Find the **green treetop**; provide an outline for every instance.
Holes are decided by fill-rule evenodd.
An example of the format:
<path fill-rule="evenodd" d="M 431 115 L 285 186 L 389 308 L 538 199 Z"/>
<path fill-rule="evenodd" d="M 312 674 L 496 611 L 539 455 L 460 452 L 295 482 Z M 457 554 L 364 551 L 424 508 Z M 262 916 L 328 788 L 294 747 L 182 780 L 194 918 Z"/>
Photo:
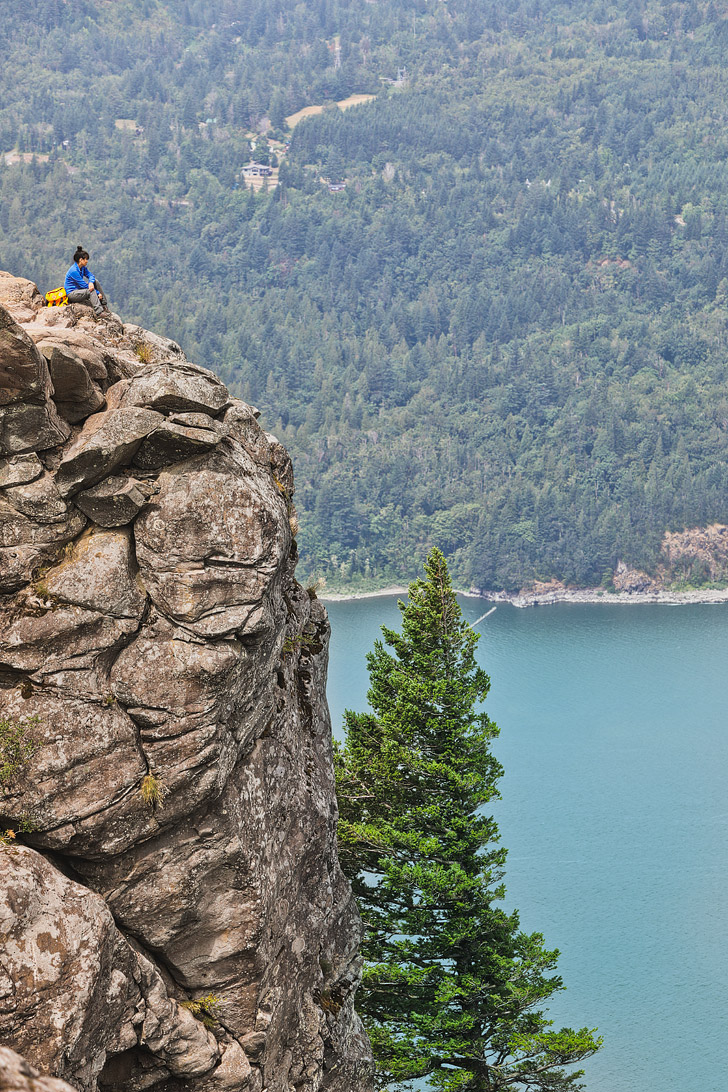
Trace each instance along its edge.
<path fill-rule="evenodd" d="M 373 713 L 346 713 L 347 741 L 336 753 L 340 817 L 340 858 L 351 880 L 364 920 L 364 978 L 357 1000 L 378 1061 L 378 1088 L 403 1089 L 415 1078 L 429 1077 L 429 1086 L 447 1092 L 493 1092 L 504 1089 L 564 1090 L 577 1088 L 582 1071 L 568 1073 L 562 1068 L 591 1056 L 602 1042 L 589 1029 L 554 1031 L 541 1006 L 563 985 L 554 971 L 559 952 L 545 949 L 542 935 L 521 933 L 517 913 L 508 914 L 496 904 L 504 897 L 503 874 L 506 852 L 500 845 L 497 824 L 481 810 L 497 793 L 496 783 L 502 772 L 489 747 L 498 730 L 485 713 L 476 710 L 489 691 L 489 677 L 474 661 L 478 636 L 462 618 L 443 555 L 434 549 L 425 564 L 426 578 L 410 585 L 408 605 L 402 604 L 402 634 L 383 627 L 384 639 L 368 657 L 371 686 L 368 696 Z"/>

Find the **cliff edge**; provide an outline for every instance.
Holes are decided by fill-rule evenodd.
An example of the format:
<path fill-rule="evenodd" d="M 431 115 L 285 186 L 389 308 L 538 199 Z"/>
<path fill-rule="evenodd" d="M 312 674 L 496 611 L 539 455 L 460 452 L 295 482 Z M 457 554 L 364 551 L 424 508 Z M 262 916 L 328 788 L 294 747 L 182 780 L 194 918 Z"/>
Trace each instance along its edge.
<path fill-rule="evenodd" d="M 325 683 L 329 629 L 324 608 L 296 583 L 292 469 L 286 451 L 258 426 L 255 410 L 231 396 L 214 374 L 189 362 L 175 343 L 114 319 L 97 321 L 83 306 L 46 309 L 35 285 L 0 272 L 0 832 L 0 1043 L 26 1058 L 17 1080 L 55 1088 L 59 1078 L 82 1092 L 366 1092 L 371 1082 L 370 1050 L 352 1006 L 358 979 L 359 918 L 336 857 L 336 811 Z"/>

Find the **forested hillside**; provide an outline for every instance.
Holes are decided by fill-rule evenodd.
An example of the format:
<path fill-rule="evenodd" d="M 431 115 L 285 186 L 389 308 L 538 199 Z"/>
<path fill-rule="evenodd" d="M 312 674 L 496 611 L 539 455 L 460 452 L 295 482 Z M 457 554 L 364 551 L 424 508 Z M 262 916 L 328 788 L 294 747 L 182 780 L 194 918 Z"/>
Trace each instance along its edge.
<path fill-rule="evenodd" d="M 582 584 L 606 582 L 618 560 L 653 569 L 664 531 L 728 520 L 728 311 L 728 72 L 728 4 L 521 0 L 187 0 L 48 5 L 29 0 L 0 25 L 0 267 L 36 280 L 44 290 L 59 284 L 77 242 L 91 251 L 91 265 L 123 317 L 164 331 L 261 409 L 264 422 L 290 449 L 296 466 L 302 570 L 338 588 L 410 579 L 433 544 L 448 556 L 455 581 L 492 589 L 555 577 Z M 241 170 L 249 158 L 276 154 L 288 142 L 276 188 L 255 194 L 244 188 Z M 329 106 L 288 131 L 286 117 L 312 103 Z M 370 103 L 342 111 L 334 103 L 356 92 L 377 95 Z M 320 179 L 347 182 L 334 193 Z"/>

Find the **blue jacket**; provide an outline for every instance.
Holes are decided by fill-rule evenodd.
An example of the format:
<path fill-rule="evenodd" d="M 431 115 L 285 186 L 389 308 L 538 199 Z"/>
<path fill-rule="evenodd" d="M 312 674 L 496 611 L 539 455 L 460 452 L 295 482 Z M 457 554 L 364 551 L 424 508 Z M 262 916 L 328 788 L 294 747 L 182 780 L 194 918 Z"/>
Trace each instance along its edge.
<path fill-rule="evenodd" d="M 65 291 L 68 293 L 79 290 L 92 289 L 95 287 L 95 278 L 88 268 L 80 269 L 77 263 L 74 263 L 66 273 L 64 285 Z"/>

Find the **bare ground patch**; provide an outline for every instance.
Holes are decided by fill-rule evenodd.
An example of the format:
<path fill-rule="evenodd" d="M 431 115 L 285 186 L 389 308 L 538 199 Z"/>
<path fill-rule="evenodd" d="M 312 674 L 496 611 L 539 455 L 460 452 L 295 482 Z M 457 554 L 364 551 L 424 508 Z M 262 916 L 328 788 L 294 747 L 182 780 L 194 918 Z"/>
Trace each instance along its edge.
<path fill-rule="evenodd" d="M 293 129 L 303 118 L 320 114 L 324 109 L 324 105 L 313 105 L 304 108 L 291 115 L 286 117 L 286 124 L 289 129 Z M 355 94 L 337 102 L 336 105 L 339 109 L 345 110 L 352 106 L 358 105 L 373 100 L 376 96 L 372 94 Z"/>

